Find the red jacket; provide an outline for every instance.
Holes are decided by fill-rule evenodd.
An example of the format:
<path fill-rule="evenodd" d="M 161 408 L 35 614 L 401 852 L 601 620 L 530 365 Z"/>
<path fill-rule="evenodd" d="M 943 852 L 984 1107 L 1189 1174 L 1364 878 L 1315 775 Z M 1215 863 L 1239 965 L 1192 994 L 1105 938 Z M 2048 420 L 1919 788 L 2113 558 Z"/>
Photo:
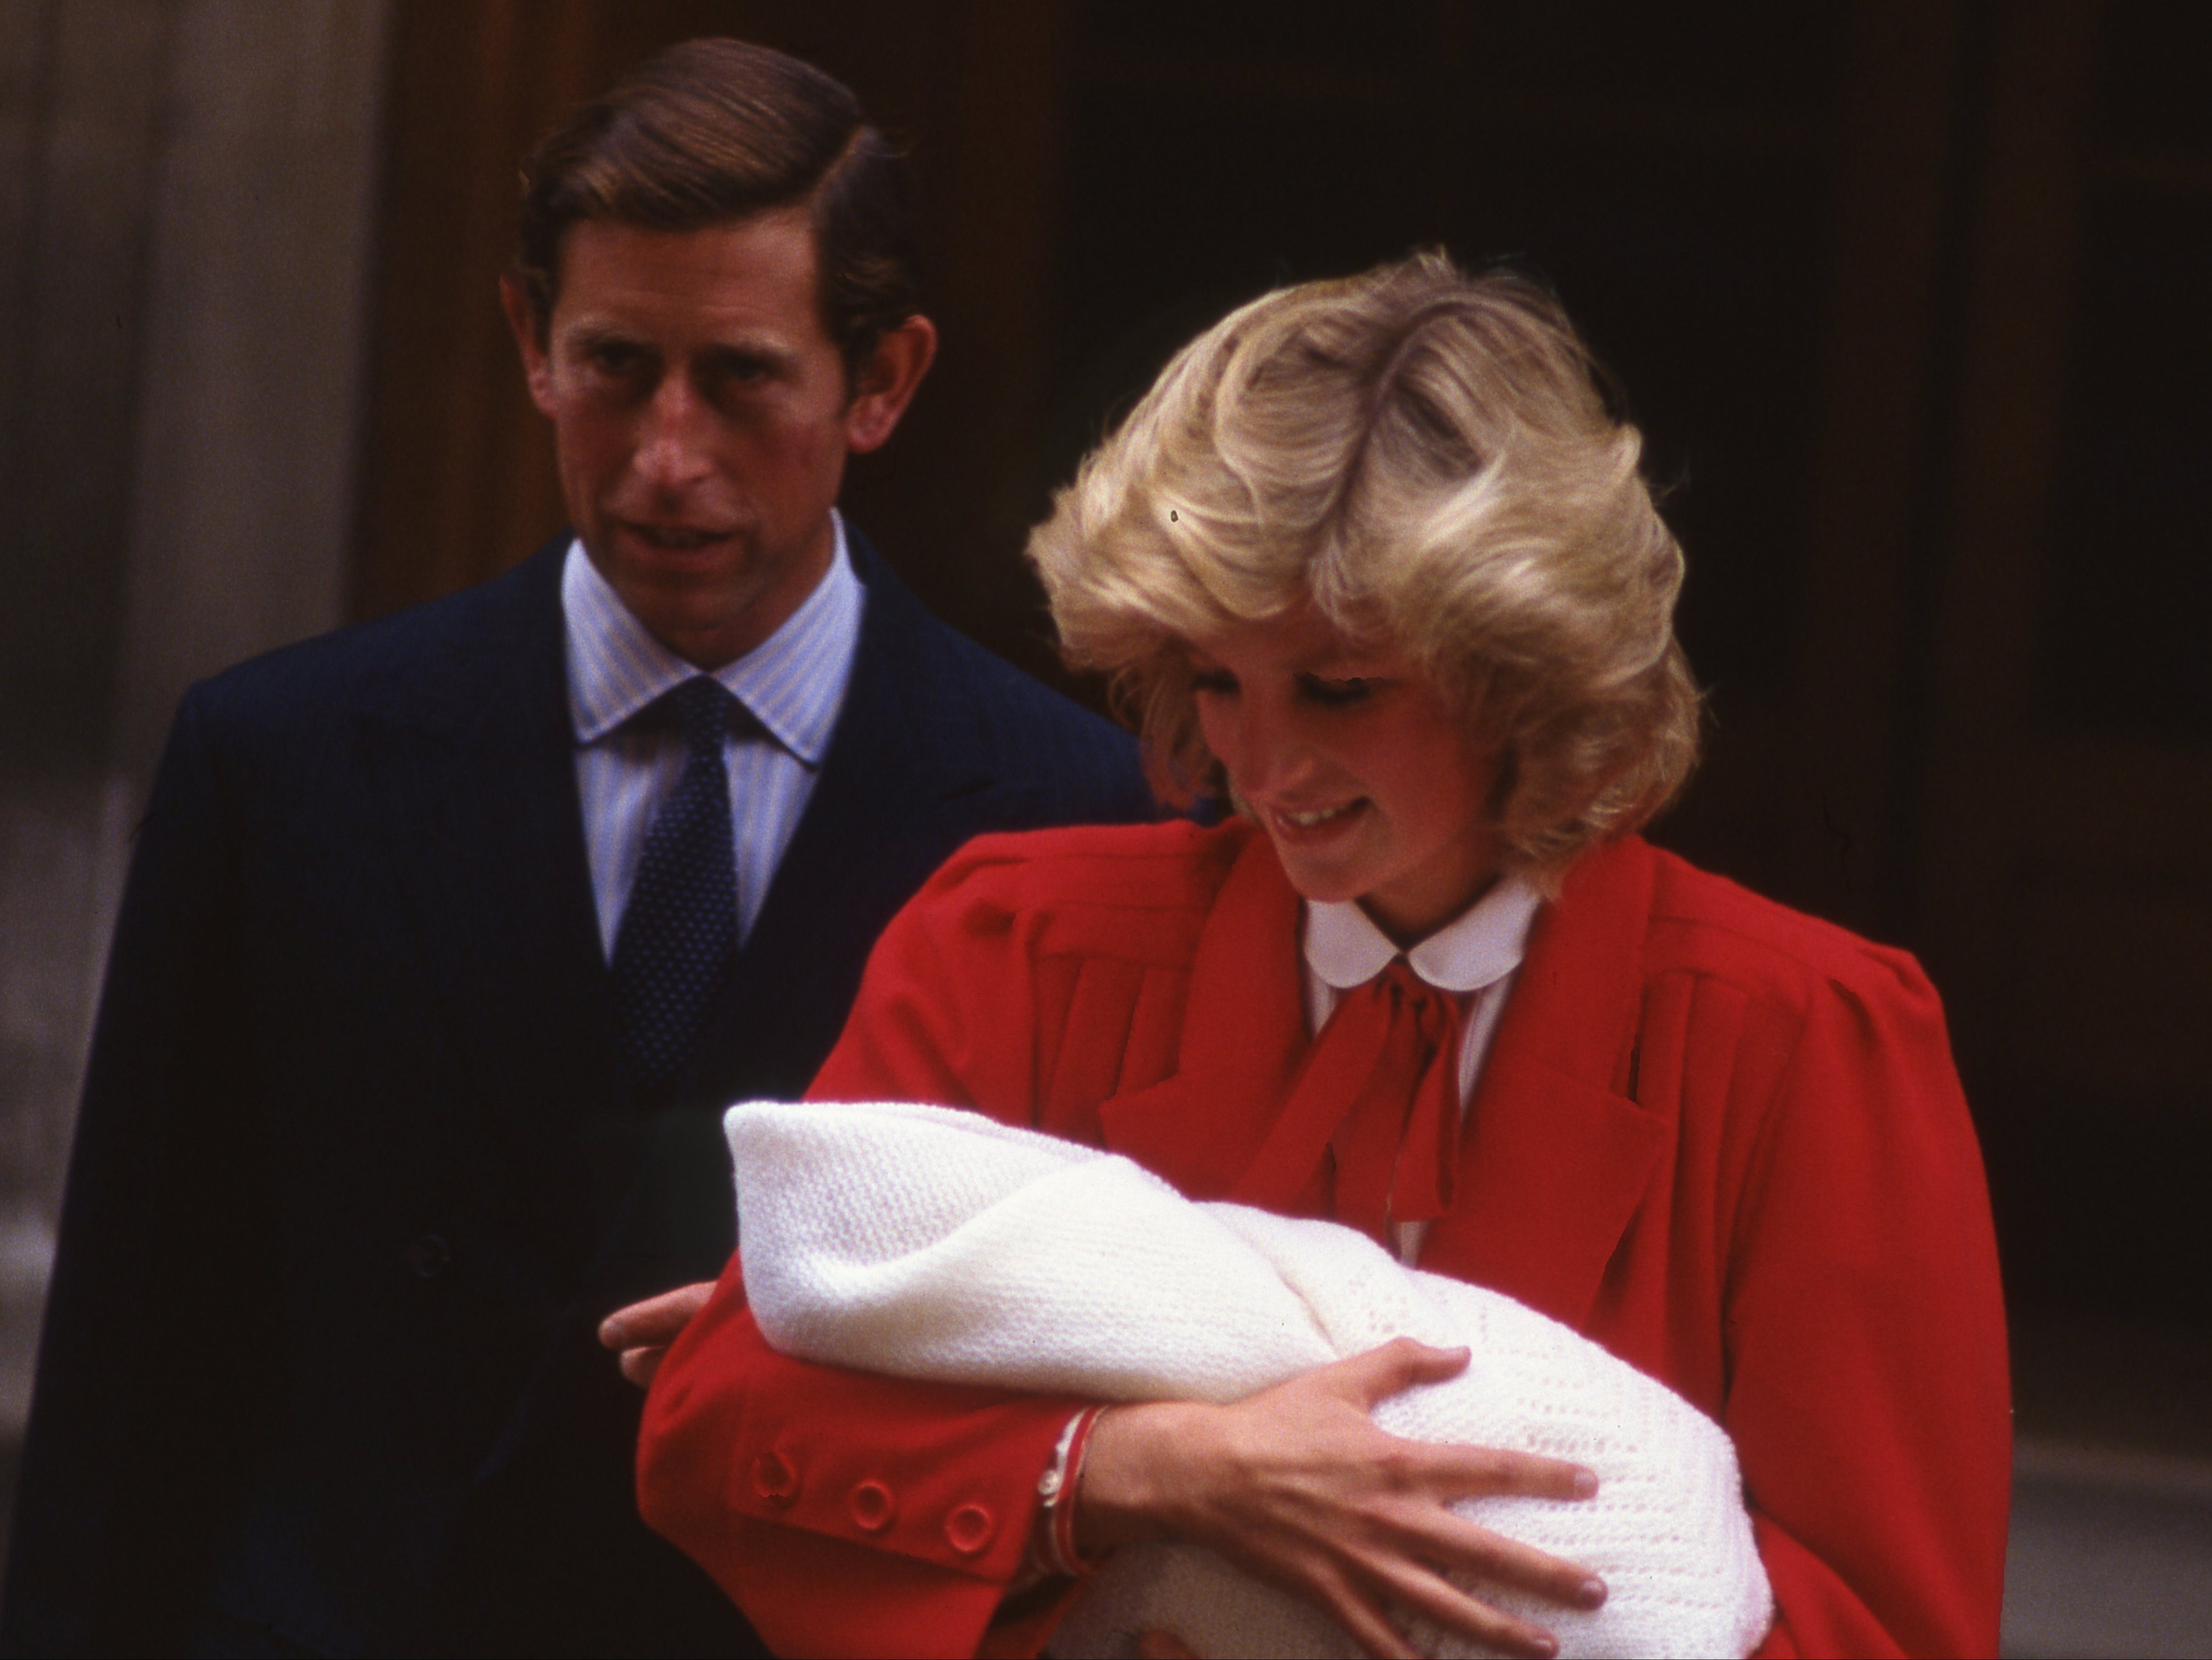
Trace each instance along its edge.
<path fill-rule="evenodd" d="M 1632 837 L 1585 856 L 1540 917 L 1468 1115 L 1455 1209 L 1430 1231 L 1419 1264 L 1502 1291 L 1574 1328 L 1684 1395 L 1732 1434 L 1780 1615 L 1764 1654 L 1995 1653 L 2009 1487 L 2008 1369 L 1996 1261 L 1978 1152 L 1951 1061 L 1938 1000 L 1911 958 L 1754 897 Z M 1295 897 L 1265 840 L 1239 821 L 1210 830 L 1179 824 L 980 838 L 948 864 L 882 937 L 845 1034 L 811 1091 L 815 1099 L 917 1099 L 964 1106 L 1133 1156 L 1200 1200 L 1228 1195 L 1278 1108 L 1306 1044 Z M 867 1377 L 779 1358 L 758 1339 L 734 1264 L 714 1300 L 671 1353 L 649 1397 L 639 1472 L 646 1518 L 709 1569 L 780 1652 L 963 1653 L 975 1649 L 1021 1560 L 1040 1475 L 1071 1402 Z"/>

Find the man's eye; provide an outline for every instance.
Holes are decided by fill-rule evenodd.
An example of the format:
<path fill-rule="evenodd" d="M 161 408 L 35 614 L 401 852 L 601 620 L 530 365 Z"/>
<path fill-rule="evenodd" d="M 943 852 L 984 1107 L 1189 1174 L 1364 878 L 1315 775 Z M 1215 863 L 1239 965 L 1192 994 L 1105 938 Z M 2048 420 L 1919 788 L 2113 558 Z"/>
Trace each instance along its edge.
<path fill-rule="evenodd" d="M 732 355 L 711 361 L 704 368 L 707 386 L 720 392 L 748 392 L 760 388 L 775 377 L 775 365 L 764 357 L 743 355 Z"/>
<path fill-rule="evenodd" d="M 1376 684 L 1369 678 L 1356 677 L 1332 679 L 1304 676 L 1301 689 L 1310 700 L 1328 708 L 1344 708 L 1364 702 L 1372 695 Z"/>
<path fill-rule="evenodd" d="M 1220 694 L 1232 694 L 1239 688 L 1235 677 L 1225 670 L 1206 670 L 1194 672 L 1192 684 L 1196 691 Z"/>
<path fill-rule="evenodd" d="M 636 374 L 644 363 L 644 354 L 636 347 L 618 343 L 605 343 L 591 347 L 586 354 L 586 362 L 596 372 L 611 377 L 625 378 Z"/>

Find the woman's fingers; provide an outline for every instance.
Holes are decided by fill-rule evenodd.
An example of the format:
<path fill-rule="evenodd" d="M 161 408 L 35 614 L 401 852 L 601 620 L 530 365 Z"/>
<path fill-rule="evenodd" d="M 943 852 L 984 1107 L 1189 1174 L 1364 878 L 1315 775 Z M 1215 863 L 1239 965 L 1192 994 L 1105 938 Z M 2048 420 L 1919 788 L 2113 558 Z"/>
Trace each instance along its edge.
<path fill-rule="evenodd" d="M 1594 1497 L 1598 1488 L 1595 1472 L 1569 1462 L 1505 1450 L 1425 1444 L 1405 1444 L 1422 1446 L 1436 1458 L 1422 1461 L 1421 1482 L 1455 1498 L 1505 1494 L 1569 1500 Z M 1468 1348 L 1437 1349 L 1403 1337 L 1319 1371 L 1315 1378 L 1331 1373 L 1348 1399 L 1370 1414 L 1383 1402 L 1409 1388 L 1448 1381 L 1465 1370 L 1472 1356 Z"/>
<path fill-rule="evenodd" d="M 1077 1520 L 1086 1548 L 1164 1535 L 1200 1541 L 1328 1613 L 1371 1655 L 1395 1657 L 1413 1653 L 1391 1620 L 1394 1608 L 1412 1611 L 1500 1652 L 1542 1657 L 1557 1651 L 1552 1634 L 1461 1590 L 1454 1579 L 1524 1593 L 1565 1608 L 1595 1608 L 1606 1590 L 1587 1570 L 1479 1526 L 1450 1508 L 1462 1499 L 1502 1495 L 1572 1501 L 1596 1492 L 1594 1473 L 1570 1462 L 1519 1452 L 1404 1440 L 1374 1425 L 1370 1408 L 1406 1389 L 1446 1381 L 1466 1369 L 1469 1354 L 1403 1340 L 1313 1371 L 1227 1408 L 1176 1402 L 1131 1407 L 1106 1416 L 1092 1438 Z"/>
<path fill-rule="evenodd" d="M 1402 1486 L 1419 1487 L 1447 1499 L 1505 1494 L 1572 1501 L 1595 1497 L 1599 1487 L 1595 1471 L 1570 1462 L 1504 1449 L 1397 1441 L 1402 1454 L 1383 1461 Z M 1382 1402 L 1409 1388 L 1448 1381 L 1462 1372 L 1470 1360 L 1469 1349 L 1435 1349 L 1407 1337 L 1318 1370 L 1290 1387 L 1311 1383 L 1371 1414 Z"/>
<path fill-rule="evenodd" d="M 1376 1660 L 1420 1660 L 1419 1653 L 1392 1622 L 1367 1601 L 1357 1600 L 1326 1605 L 1334 1618 L 1349 1633 L 1364 1653 Z"/>
<path fill-rule="evenodd" d="M 1307 1586 L 1307 1596 L 1348 1633 L 1365 1653 L 1380 1660 L 1413 1660 L 1419 1653 L 1386 1609 L 1391 1605 L 1411 1611 L 1488 1649 L 1509 1655 L 1544 1657 L 1557 1654 L 1557 1640 L 1548 1631 L 1479 1602 L 1416 1563 L 1391 1553 L 1363 1554 L 1351 1573 L 1331 1567 L 1319 1572 Z"/>
<path fill-rule="evenodd" d="M 1500 1535 L 1476 1529 L 1484 1537 L 1463 1551 L 1459 1560 L 1485 1578 L 1571 1608 L 1589 1611 L 1601 1607 L 1609 1591 L 1601 1578 L 1579 1565 L 1548 1554 Z"/>
<path fill-rule="evenodd" d="M 621 1309 L 608 1316 L 598 1330 L 601 1346 L 615 1351 L 667 1347 L 707 1304 L 715 1287 L 710 1280 L 682 1286 Z"/>
<path fill-rule="evenodd" d="M 715 1289 L 714 1282 L 702 1282 L 682 1286 L 615 1311 L 602 1323 L 598 1335 L 602 1347 L 619 1352 L 619 1369 L 624 1379 L 641 1388 L 649 1386 L 673 1341 L 705 1306 Z"/>
<path fill-rule="evenodd" d="M 1386 1399 L 1412 1387 L 1443 1382 L 1459 1375 L 1469 1363 L 1472 1352 L 1466 1348 L 1437 1349 L 1402 1336 L 1380 1347 L 1319 1370 L 1340 1387 L 1345 1396 L 1369 1413 Z"/>
<path fill-rule="evenodd" d="M 1419 1652 L 1382 1610 L 1375 1594 L 1348 1574 L 1335 1562 L 1319 1562 L 1300 1582 L 1285 1585 L 1326 1614 L 1352 1636 L 1363 1652 L 1376 1660 L 1417 1660 Z"/>
<path fill-rule="evenodd" d="M 1394 1657 L 1414 1653 L 1389 1611 L 1409 1612 L 1486 1649 L 1518 1656 L 1547 1657 L 1557 1654 L 1557 1639 L 1545 1626 L 1499 1609 L 1462 1588 L 1447 1575 L 1474 1575 L 1489 1582 L 1526 1588 L 1571 1607 L 1593 1608 L 1603 1600 L 1603 1589 L 1582 1570 L 1468 1526 L 1481 1542 L 1471 1548 L 1462 1540 L 1439 1542 L 1415 1521 L 1402 1538 L 1383 1533 L 1344 1548 L 1339 1560 L 1319 1565 L 1307 1576 L 1307 1596 L 1332 1615 L 1370 1654 Z"/>
<path fill-rule="evenodd" d="M 1400 1557 L 1462 1574 L 1473 1574 L 1573 1608 L 1592 1609 L 1602 1604 L 1608 1591 L 1602 1580 L 1586 1568 L 1474 1523 L 1446 1507 L 1462 1499 L 1522 1495 L 1557 1500 L 1586 1499 L 1597 1491 L 1595 1474 L 1577 1465 L 1509 1450 L 1430 1444 L 1400 1444 L 1406 1450 L 1399 1462 L 1414 1475 L 1401 1482 L 1397 1497 L 1377 1500 L 1372 1513 L 1386 1531 L 1389 1544 Z"/>
<path fill-rule="evenodd" d="M 1425 1503 L 1408 1499 L 1377 1508 L 1385 1545 L 1393 1558 L 1462 1576 L 1472 1576 L 1573 1608 L 1592 1610 L 1602 1605 L 1608 1592 L 1603 1580 L 1585 1568 Z"/>
<path fill-rule="evenodd" d="M 1419 1449 L 1412 1470 L 1420 1485 L 1449 1498 L 1509 1495 L 1572 1500 L 1595 1497 L 1598 1484 L 1595 1473 L 1577 1463 L 1513 1450 L 1441 1444 L 1401 1443 L 1409 1451 Z M 1407 1338 L 1401 1338 L 1310 1375 L 1317 1381 L 1330 1373 L 1346 1397 L 1370 1414 L 1383 1402 L 1409 1388 L 1449 1381 L 1463 1372 L 1472 1356 L 1468 1348 L 1437 1349 Z"/>
<path fill-rule="evenodd" d="M 1512 1655 L 1549 1657 L 1558 1652 L 1558 1641 L 1549 1631 L 1480 1602 L 1443 1578 L 1403 1557 L 1386 1553 L 1368 1564 L 1378 1595 L 1481 1645 Z M 1393 1642 L 1403 1646 L 1405 1640 L 1395 1627 L 1377 1613 L 1376 1619 L 1389 1630 Z M 1409 1647 L 1390 1649 L 1392 1654 L 1413 1652 Z"/>
<path fill-rule="evenodd" d="M 1518 1495 L 1570 1502 L 1595 1495 L 1595 1473 L 1570 1462 L 1506 1450 L 1410 1442 L 1388 1437 L 1388 1448 L 1370 1463 L 1395 1496 L 1377 1495 L 1366 1513 L 1377 1528 L 1370 1548 L 1357 1550 L 1354 1574 L 1362 1589 L 1341 1581 L 1313 1588 L 1334 1616 L 1371 1654 L 1395 1655 L 1409 1651 L 1383 1608 L 1402 1605 L 1478 1643 L 1512 1654 L 1547 1657 L 1558 1651 L 1555 1637 L 1540 1627 L 1495 1608 L 1461 1590 L 1451 1579 L 1472 1577 L 1571 1608 L 1593 1609 L 1605 1602 L 1607 1586 L 1585 1568 L 1473 1523 L 1447 1507 L 1462 1499 Z M 1468 1351 L 1437 1349 L 1403 1338 L 1310 1376 L 1315 1384 L 1366 1412 L 1407 1388 L 1446 1381 L 1465 1370 Z"/>
<path fill-rule="evenodd" d="M 1425 1486 L 1449 1500 L 1472 1497 L 1516 1496 L 1569 1501 L 1592 1499 L 1599 1489 L 1595 1472 L 1573 1462 L 1513 1450 L 1438 1444 L 1420 1444 L 1427 1456 L 1423 1461 Z"/>

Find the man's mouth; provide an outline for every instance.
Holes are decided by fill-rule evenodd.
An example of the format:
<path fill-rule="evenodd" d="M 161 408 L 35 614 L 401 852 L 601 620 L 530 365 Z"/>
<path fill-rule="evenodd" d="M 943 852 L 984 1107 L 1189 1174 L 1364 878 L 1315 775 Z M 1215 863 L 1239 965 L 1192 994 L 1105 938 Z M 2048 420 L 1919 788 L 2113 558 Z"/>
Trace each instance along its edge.
<path fill-rule="evenodd" d="M 726 539 L 731 532 L 687 526 L 628 522 L 622 526 L 625 532 L 649 546 L 670 551 L 693 551 Z"/>

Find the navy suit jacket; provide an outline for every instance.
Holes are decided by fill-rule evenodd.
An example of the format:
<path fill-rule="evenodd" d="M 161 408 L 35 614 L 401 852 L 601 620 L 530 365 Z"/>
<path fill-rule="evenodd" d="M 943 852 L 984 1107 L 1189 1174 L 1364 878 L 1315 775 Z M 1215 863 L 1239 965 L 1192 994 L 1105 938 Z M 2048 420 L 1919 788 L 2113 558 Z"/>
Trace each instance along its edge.
<path fill-rule="evenodd" d="M 836 1039 L 879 928 L 947 854 L 981 831 L 1152 816 L 1132 742 L 932 618 L 854 537 L 866 601 L 850 690 L 815 790 L 691 1070 L 665 1105 L 635 1100 L 618 1061 L 611 990 L 590 891 L 566 696 L 558 544 L 510 574 L 462 594 L 257 660 L 195 688 L 184 701 L 142 827 L 113 948 L 77 1134 L 13 1533 L 0 1642 L 9 1652 L 744 1652 L 752 1636 L 709 1580 L 635 1519 L 631 1462 L 641 1399 L 593 1341 L 598 1320 L 629 1299 L 718 1272 L 732 1244 L 732 1201 L 717 1110 L 735 1098 L 799 1095 Z"/>

